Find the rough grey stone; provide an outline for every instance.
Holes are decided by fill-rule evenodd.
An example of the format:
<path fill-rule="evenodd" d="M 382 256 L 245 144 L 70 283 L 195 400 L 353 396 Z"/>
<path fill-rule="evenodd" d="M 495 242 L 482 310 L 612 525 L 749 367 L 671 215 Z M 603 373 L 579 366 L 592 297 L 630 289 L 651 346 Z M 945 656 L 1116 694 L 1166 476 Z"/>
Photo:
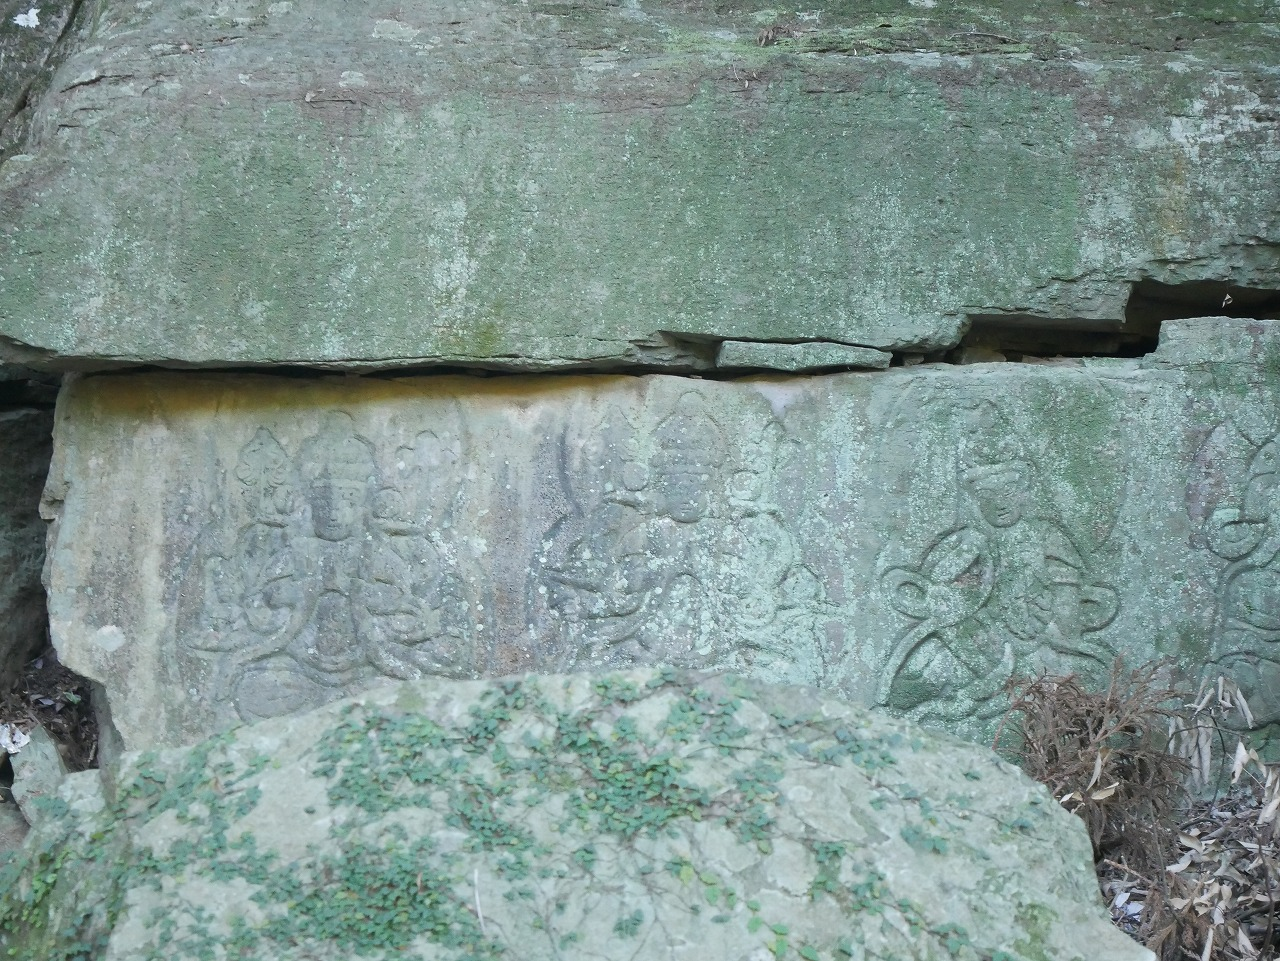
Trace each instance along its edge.
<path fill-rule="evenodd" d="M 38 724 L 29 732 L 30 740 L 19 753 L 9 756 L 14 774 L 12 793 L 15 801 L 28 822 L 34 825 L 39 824 L 46 815 L 46 808 L 40 801 L 56 797 L 59 786 L 68 772 L 57 746 L 43 726 Z"/>
<path fill-rule="evenodd" d="M 47 527 L 39 516 L 39 503 L 51 456 L 53 415 L 49 410 L 0 411 L 0 491 L 4 492 L 0 509 L 0 690 L 7 690 L 27 662 L 48 644 L 46 602 L 41 580 Z"/>
<path fill-rule="evenodd" d="M 1045 670 L 1104 675 L 1114 658 L 1174 657 L 1193 681 L 1203 672 L 1236 674 L 1261 725 L 1280 717 L 1280 633 L 1270 619 L 1278 569 L 1276 364 L 1280 322 L 1212 319 L 1166 323 L 1163 346 L 1146 360 L 894 368 L 885 371 L 715 382 L 668 376 L 316 378 L 165 374 L 85 376 L 64 388 L 46 510 L 54 521 L 49 568 L 51 631 L 63 663 L 99 683 L 125 750 L 189 742 L 234 723 L 280 716 L 392 679 L 437 674 L 456 678 L 669 662 L 814 685 L 977 737 L 988 732 L 1005 705 L 1002 687 L 1013 674 Z"/>
<path fill-rule="evenodd" d="M 421 681 L 386 687 L 347 704 L 247 728 L 190 749 L 128 757 L 114 773 L 114 794 L 105 806 L 77 782 L 70 786 L 67 817 L 37 830 L 12 889 L 0 893 L 0 923 L 26 908 L 26 925 L 0 924 L 0 945 L 24 957 L 52 957 L 70 942 L 96 945 L 103 961 L 229 956 L 294 961 L 389 958 L 737 961 L 785 957 L 911 961 L 1149 961 L 1151 954 L 1110 925 L 1099 902 L 1086 832 L 1045 790 L 984 750 L 797 689 L 673 672 L 639 671 L 620 674 L 480 682 Z"/>
<path fill-rule="evenodd" d="M 720 345 L 715 365 L 725 368 L 761 368 L 795 372 L 831 368 L 885 369 L 890 365 L 892 355 L 883 351 L 849 345 L 825 343 L 778 344 L 757 342 L 726 341 Z"/>
<path fill-rule="evenodd" d="M 0 162 L 20 148 L 28 132 L 35 105 L 47 86 L 57 59 L 59 41 L 63 40 L 74 13 L 80 5 L 76 0 L 43 0 L 38 4 L 23 0 L 0 0 Z"/>
<path fill-rule="evenodd" d="M 4 862 L 8 855 L 20 848 L 30 829 L 27 821 L 15 803 L 7 799 L 0 799 L 0 865 Z"/>
<path fill-rule="evenodd" d="M 1182 6 L 1142 3 L 1118 18 L 1106 6 L 1014 0 L 924 6 L 889 0 L 790 11 L 756 0 L 725 6 L 700 0 L 630 4 L 405 0 L 386 10 L 335 0 L 238 0 L 216 6 L 101 0 L 34 113 L 31 137 L 0 169 L 0 333 L 7 351 L 65 369 L 119 364 L 384 366 L 438 363 L 529 369 L 668 365 L 696 370 L 719 339 L 826 340 L 921 353 L 955 345 L 972 318 L 1009 318 L 1111 331 L 1120 345 L 1152 331 L 1125 314 L 1133 282 L 1205 282 L 1272 288 L 1279 263 L 1274 9 L 1260 0 Z"/>

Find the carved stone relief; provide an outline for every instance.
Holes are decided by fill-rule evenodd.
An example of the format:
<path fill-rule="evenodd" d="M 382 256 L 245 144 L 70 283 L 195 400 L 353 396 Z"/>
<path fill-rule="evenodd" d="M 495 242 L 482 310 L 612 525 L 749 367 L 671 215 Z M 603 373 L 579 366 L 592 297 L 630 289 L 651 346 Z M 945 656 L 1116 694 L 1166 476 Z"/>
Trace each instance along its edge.
<path fill-rule="evenodd" d="M 1235 679 L 1246 695 L 1258 727 L 1280 721 L 1280 436 L 1252 416 L 1248 420 L 1226 419 L 1215 426 L 1196 453 L 1192 480 L 1188 488 L 1188 511 L 1200 524 L 1197 545 L 1213 554 L 1220 564 L 1210 642 L 1207 674 L 1222 673 Z"/>
<path fill-rule="evenodd" d="M 1041 467 L 1031 459 L 1008 420 L 993 402 L 980 402 L 962 413 L 951 466 L 956 506 L 953 522 L 936 534 L 911 564 L 889 567 L 879 577 L 885 603 L 906 620 L 882 669 L 878 703 L 934 723 L 986 722 L 1003 711 L 1007 701 L 1000 696 L 1011 676 L 1033 672 L 1051 651 L 1072 670 L 1092 670 L 1109 665 L 1115 652 L 1098 634 L 1116 618 L 1120 597 L 1113 586 L 1100 582 L 1040 484 Z"/>
<path fill-rule="evenodd" d="M 382 464 L 375 442 L 357 432 L 350 414 L 334 411 L 292 456 L 267 427 L 260 427 L 242 448 L 226 485 L 223 516 L 244 516 L 247 521 L 231 534 L 211 527 L 192 566 L 198 571 L 203 601 L 177 635 L 213 677 L 212 702 L 232 705 L 241 720 L 270 718 L 314 706 L 366 687 L 373 677 L 414 678 L 428 673 L 460 678 L 474 674 L 482 625 L 468 601 L 445 539 L 454 506 L 441 490 L 454 482 L 451 469 L 462 453 L 456 434 L 423 431 Z"/>
<path fill-rule="evenodd" d="M 1242 394 L 1239 374 L 1209 383 L 1200 358 L 1220 345 L 1218 326 L 1198 328 L 1151 362 L 1051 368 L 1020 364 L 909 368 L 817 378 L 757 378 L 721 383 L 669 377 L 315 379 L 174 374 L 81 378 L 60 400 L 58 448 L 45 505 L 55 522 L 49 568 L 50 627 L 67 664 L 105 686 L 126 748 L 183 742 L 238 721 L 284 715 L 394 678 L 575 670 L 655 663 L 722 669 L 823 687 L 959 733 L 982 735 L 1004 708 L 1006 681 L 1040 669 L 1103 676 L 1118 653 L 1134 664 L 1169 654 L 1196 678 L 1207 668 L 1236 675 L 1262 720 L 1280 714 L 1280 416 L 1251 342 L 1241 342 L 1230 366 L 1260 372 Z"/>
<path fill-rule="evenodd" d="M 731 667 L 784 678 L 820 660 L 826 621 L 837 614 L 825 601 L 823 585 L 806 565 L 776 502 L 777 466 L 784 439 L 777 421 L 770 421 L 756 436 L 734 439 L 698 392 L 686 392 L 647 430 L 615 408 L 599 423 L 578 452 L 561 447 L 561 463 L 577 461 L 575 471 L 563 470 L 574 512 L 556 522 L 544 540 L 531 587 L 535 615 L 547 637 L 544 661 L 557 670 L 578 670 L 610 665 L 665 663 L 696 668 Z"/>

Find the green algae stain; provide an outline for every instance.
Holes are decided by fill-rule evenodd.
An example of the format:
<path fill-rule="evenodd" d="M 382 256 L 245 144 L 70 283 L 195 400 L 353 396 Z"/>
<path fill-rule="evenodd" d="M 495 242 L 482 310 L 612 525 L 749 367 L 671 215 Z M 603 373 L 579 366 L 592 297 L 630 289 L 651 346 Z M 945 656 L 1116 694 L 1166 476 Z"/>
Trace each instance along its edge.
<path fill-rule="evenodd" d="M 1058 914 L 1050 906 L 1039 904 L 1020 905 L 1016 913 L 1017 925 L 1028 933 L 1028 937 L 1015 943 L 1016 949 L 1030 961 L 1054 961 L 1047 952 L 1046 945 L 1050 941 L 1052 927 L 1058 923 Z"/>
<path fill-rule="evenodd" d="M 272 358 L 548 355 L 576 337 L 597 353 L 658 327 L 766 340 L 844 334 L 854 340 L 893 340 L 950 304 L 996 300 L 1076 267 L 1078 226 L 1070 102 L 1002 83 L 978 69 L 958 92 L 926 72 L 888 76 L 871 69 L 846 94 L 816 94 L 794 62 L 767 49 L 778 67 L 744 94 L 729 76 L 704 83 L 689 103 L 652 111 L 594 111 L 589 101 L 569 99 L 536 112 L 473 95 L 381 112 L 336 105 L 278 104 L 261 111 L 234 104 L 220 112 L 216 128 L 193 116 L 163 158 L 183 179 L 162 203 L 133 185 L 114 191 L 120 216 L 85 274 L 99 277 L 104 312 L 135 318 L 161 309 L 154 322 L 120 326 L 120 352 L 180 342 L 194 356 Z M 46 296 L 18 269 L 0 308 Z M 65 224 L 44 237 L 50 247 L 71 245 Z M 135 297 L 151 305 L 141 314 L 127 307 Z"/>

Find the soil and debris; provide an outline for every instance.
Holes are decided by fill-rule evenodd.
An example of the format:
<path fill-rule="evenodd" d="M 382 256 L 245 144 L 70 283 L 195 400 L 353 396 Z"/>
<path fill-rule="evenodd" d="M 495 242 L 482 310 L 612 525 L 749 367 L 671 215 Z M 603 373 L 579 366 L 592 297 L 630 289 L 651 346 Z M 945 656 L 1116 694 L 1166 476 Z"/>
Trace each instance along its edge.
<path fill-rule="evenodd" d="M 15 741 L 40 724 L 58 745 L 64 761 L 71 772 L 97 767 L 98 729 L 91 703 L 89 682 L 60 664 L 54 649 L 50 648 L 27 664 L 13 688 L 0 694 L 0 729 Z M 6 752 L 4 776 L 11 779 Z"/>
<path fill-rule="evenodd" d="M 1275 795 L 1268 802 L 1265 783 L 1236 784 L 1222 797 L 1194 802 L 1179 824 L 1179 860 L 1167 866 L 1159 882 L 1136 873 L 1123 864 L 1108 859 L 1098 865 L 1099 879 L 1116 925 L 1153 949 L 1163 959 L 1183 958 L 1230 959 L 1260 959 L 1266 961 L 1280 957 L 1280 921 L 1277 917 L 1276 895 L 1280 893 L 1280 851 L 1275 832 Z"/>
<path fill-rule="evenodd" d="M 1019 679 L 1011 686 L 1012 706 L 1003 723 L 1016 747 L 996 742 L 1085 822 L 1093 842 L 1099 885 L 1117 926 L 1153 951 L 1160 961 L 1279 961 L 1280 925 L 1276 902 L 1280 892 L 1280 848 L 1276 827 L 1280 810 L 1280 764 L 1265 762 L 1237 732 L 1254 724 L 1246 699 L 1230 679 L 1220 677 L 1193 696 L 1166 683 L 1171 665 L 1160 661 L 1127 673 L 1117 661 L 1105 691 L 1091 690 L 1076 676 L 1045 676 Z M 1234 756 L 1226 757 L 1222 747 L 1235 743 Z"/>

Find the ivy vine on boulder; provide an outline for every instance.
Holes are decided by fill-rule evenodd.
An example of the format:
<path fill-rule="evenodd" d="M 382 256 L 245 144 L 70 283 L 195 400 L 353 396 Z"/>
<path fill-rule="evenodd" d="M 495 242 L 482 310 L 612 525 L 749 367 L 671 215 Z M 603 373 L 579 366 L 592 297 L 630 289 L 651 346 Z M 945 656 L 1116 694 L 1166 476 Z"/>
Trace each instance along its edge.
<path fill-rule="evenodd" d="M 0 948 L 10 956 L 58 959 L 272 959 L 425 958 L 470 961 L 597 958 L 846 961 L 850 959 L 1005 961 L 1141 960 L 1151 955 L 1110 926 L 1099 903 L 1087 835 L 1048 793 L 989 752 L 801 689 L 665 670 L 644 670 L 598 676 L 552 676 L 484 682 L 417 681 L 386 688 L 300 716 L 239 729 L 189 749 L 128 756 L 115 769 L 72 776 L 25 847 L 0 876 Z"/>

